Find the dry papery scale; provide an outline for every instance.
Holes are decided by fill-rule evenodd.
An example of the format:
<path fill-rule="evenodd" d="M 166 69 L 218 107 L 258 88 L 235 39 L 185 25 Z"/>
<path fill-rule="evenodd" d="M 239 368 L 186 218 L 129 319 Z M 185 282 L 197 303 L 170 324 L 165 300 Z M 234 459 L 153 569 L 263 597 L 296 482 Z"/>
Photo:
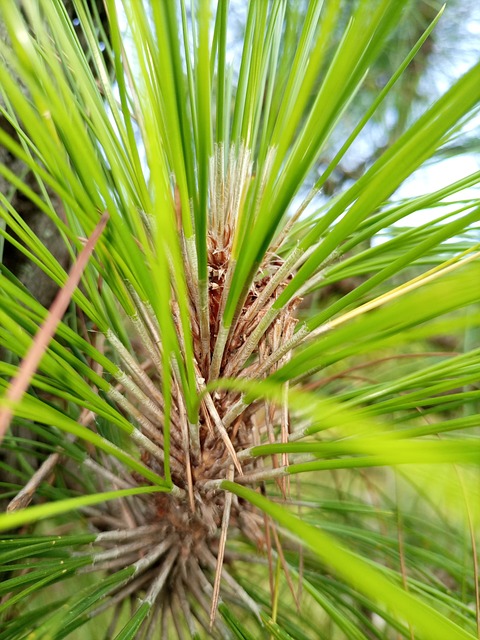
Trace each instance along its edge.
<path fill-rule="evenodd" d="M 291 277 L 284 261 L 272 251 L 267 254 L 246 296 L 233 328 L 219 351 L 217 340 L 222 312 L 232 267 L 231 252 L 236 226 L 252 176 L 252 164 L 249 153 L 243 149 L 230 151 L 225 172 L 223 149 L 219 148 L 212 159 L 209 201 L 210 213 L 208 238 L 208 317 L 210 340 L 206 355 L 198 310 L 200 306 L 195 278 L 188 270 L 188 249 L 183 237 L 198 390 L 202 394 L 199 425 L 189 425 L 179 379 L 173 366 L 170 463 L 174 491 L 105 503 L 100 509 L 90 510 L 90 523 L 101 532 L 99 541 L 108 548 L 96 556 L 95 568 L 103 567 L 109 571 L 136 563 L 135 579 L 113 597 L 120 603 L 127 597 L 148 601 L 159 614 L 168 610 L 181 613 L 193 634 L 195 624 L 199 623 L 211 634 L 225 637 L 222 622 L 216 614 L 219 597 L 243 603 L 250 610 L 257 611 L 258 607 L 227 570 L 232 558 L 225 549 L 227 535 L 239 535 L 249 540 L 272 561 L 272 546 L 284 561 L 277 533 L 270 522 L 245 501 L 219 490 L 211 481 L 238 478 L 263 468 L 266 462 L 235 454 L 256 444 L 277 439 L 288 440 L 288 408 L 261 401 L 243 406 L 238 392 L 219 390 L 209 393 L 204 388 L 216 367 L 214 377 L 257 379 L 265 377 L 289 357 L 288 353 L 270 366 L 268 360 L 293 334 L 296 323 L 295 314 L 300 298 L 293 299 L 263 331 L 260 323 Z M 148 444 L 142 448 L 142 461 L 159 475 L 163 474 L 163 402 L 160 376 L 159 329 L 153 314 L 131 290 L 138 310 L 134 355 L 127 352 L 113 335 L 106 336 L 122 361 L 125 375 L 111 395 L 112 400 L 137 422 Z M 145 482 L 118 467 L 111 468 L 116 477 L 115 486 L 132 486 L 132 481 Z M 173 308 L 180 339 L 181 333 L 177 309 Z M 288 461 L 274 458 L 271 463 L 278 467 Z M 280 489 L 284 494 L 288 488 L 279 480 Z"/>

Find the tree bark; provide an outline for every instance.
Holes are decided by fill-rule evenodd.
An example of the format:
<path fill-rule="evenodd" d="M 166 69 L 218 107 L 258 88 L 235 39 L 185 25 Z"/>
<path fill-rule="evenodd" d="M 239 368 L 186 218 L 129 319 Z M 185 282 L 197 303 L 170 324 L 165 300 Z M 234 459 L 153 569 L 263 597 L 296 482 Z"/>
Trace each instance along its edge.
<path fill-rule="evenodd" d="M 54 256 L 64 268 L 68 266 L 68 251 L 54 223 L 42 212 L 22 193 L 13 189 L 4 177 L 0 175 L 0 190 L 2 194 L 6 195 L 14 208 L 45 246 Z M 57 285 L 37 266 L 24 256 L 22 251 L 6 240 L 3 245 L 3 255 L 0 247 L 0 260 L 27 288 L 42 305 L 48 307 L 52 302 L 57 290 Z M 24 176 L 25 183 L 36 193 L 40 193 L 39 186 L 33 173 L 26 170 L 25 165 L 4 147 L 0 145 L 0 163 L 5 164 L 16 176 Z M 89 0 L 89 6 L 94 5 L 108 33 L 107 22 L 103 0 Z M 10 135 L 16 137 L 14 128 L 4 116 L 0 115 L 0 127 Z M 62 208 L 60 199 L 53 192 L 49 191 L 49 196 L 57 213 L 61 215 Z M 73 22 L 75 15 L 74 6 L 72 0 L 64 0 L 64 4 Z M 0 40 L 8 41 L 5 25 L 0 22 Z M 77 26 L 77 33 L 82 44 L 86 48 L 80 29 Z M 0 103 L 3 106 L 1 96 Z M 17 240 L 14 234 L 10 234 Z M 12 232 L 7 229 L 8 234 Z"/>

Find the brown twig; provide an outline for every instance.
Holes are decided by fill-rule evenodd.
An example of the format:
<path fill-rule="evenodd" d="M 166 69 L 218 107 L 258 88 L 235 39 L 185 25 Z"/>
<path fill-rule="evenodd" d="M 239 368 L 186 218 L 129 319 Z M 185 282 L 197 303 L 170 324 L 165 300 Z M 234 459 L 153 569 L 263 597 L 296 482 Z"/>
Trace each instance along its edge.
<path fill-rule="evenodd" d="M 212 629 L 215 621 L 216 613 L 219 600 L 221 579 L 227 534 L 230 520 L 230 514 L 233 494 L 227 493 L 224 505 L 224 510 L 223 514 L 220 539 L 218 548 L 216 568 L 214 586 L 210 612 L 210 629 Z M 231 465 L 227 473 L 227 479 L 233 481 L 234 474 L 233 465 Z"/>
<path fill-rule="evenodd" d="M 67 309 L 73 294 L 80 280 L 96 244 L 109 219 L 109 213 L 105 212 L 91 235 L 86 242 L 75 263 L 70 270 L 68 278 L 63 288 L 59 290 L 46 318 L 35 337 L 29 351 L 19 367 L 17 375 L 12 381 L 6 395 L 8 405 L 0 408 L 0 442 L 2 441 L 13 416 L 13 405 L 19 401 L 25 393 L 46 349 Z"/>

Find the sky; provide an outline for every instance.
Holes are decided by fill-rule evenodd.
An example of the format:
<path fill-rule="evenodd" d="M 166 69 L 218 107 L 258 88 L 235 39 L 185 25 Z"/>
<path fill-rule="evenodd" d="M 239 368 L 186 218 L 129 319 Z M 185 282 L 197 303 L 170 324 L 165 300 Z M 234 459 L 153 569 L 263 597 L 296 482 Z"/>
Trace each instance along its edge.
<path fill-rule="evenodd" d="M 480 58 L 480 0 L 448 0 L 444 13 L 436 28 L 433 50 L 429 58 L 429 63 L 421 79 L 420 88 L 423 94 L 431 97 L 431 103 L 444 93 L 456 79 Z M 478 151 L 424 165 L 405 181 L 392 198 L 399 199 L 412 197 L 440 189 L 448 184 L 480 169 L 480 154 Z M 229 11 L 229 20 L 232 24 L 227 40 L 229 53 L 226 60 L 235 67 L 239 67 L 242 50 L 241 32 L 245 22 L 248 3 L 244 0 L 231 0 Z M 369 139 L 373 140 L 375 135 L 374 128 L 370 127 L 366 134 L 361 136 L 353 150 L 353 156 L 360 154 L 371 155 Z M 429 210 L 413 214 L 401 222 L 416 225 L 435 217 L 439 214 Z M 480 189 L 470 189 L 454 197 L 459 198 L 480 197 Z M 480 115 L 466 127 L 480 132 Z M 295 199 L 292 210 L 299 206 L 305 195 L 304 189 L 302 195 Z M 315 209 L 312 205 L 306 211 L 306 215 Z M 348 154 L 344 162 L 348 163 Z M 327 201 L 324 196 L 320 201 Z"/>

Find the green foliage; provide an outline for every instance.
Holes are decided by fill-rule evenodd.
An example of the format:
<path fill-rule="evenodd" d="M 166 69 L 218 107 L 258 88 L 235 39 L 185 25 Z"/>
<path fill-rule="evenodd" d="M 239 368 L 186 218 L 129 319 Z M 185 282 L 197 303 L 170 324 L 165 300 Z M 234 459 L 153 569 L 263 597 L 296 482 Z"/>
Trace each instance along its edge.
<path fill-rule="evenodd" d="M 13 130 L 0 129 L 0 144 L 25 166 L 22 177 L 1 163 L 0 174 L 12 187 L 0 196 L 1 236 L 66 292 L 86 241 L 96 245 L 65 313 L 31 372 L 27 365 L 53 315 L 5 265 L 0 272 L 0 424 L 2 428 L 0 544 L 0 640 L 80 638 L 388 638 L 465 639 L 478 636 L 480 605 L 478 580 L 480 353 L 474 338 L 478 333 L 480 292 L 478 171 L 421 196 L 399 200 L 394 193 L 419 167 L 442 156 L 480 106 L 480 62 L 472 67 L 410 123 L 402 112 L 395 134 L 353 181 L 327 199 L 329 179 L 367 126 L 412 82 L 412 66 L 442 17 L 442 9 L 406 48 L 399 45 L 397 66 L 378 94 L 368 89 L 413 4 L 396 0 L 249 1 L 239 61 L 228 61 L 229 1 L 148 2 L 105 0 L 109 28 L 97 24 L 85 0 L 73 0 L 79 23 L 76 31 L 61 0 L 2 1 L 0 17 L 8 36 L 0 42 L 1 115 Z M 53 223 L 73 266 L 69 273 L 25 222 L 11 194 L 18 193 Z M 412 228 L 405 221 L 408 215 L 428 211 L 429 221 Z M 97 224 L 107 213 L 109 222 L 97 240 Z"/>

